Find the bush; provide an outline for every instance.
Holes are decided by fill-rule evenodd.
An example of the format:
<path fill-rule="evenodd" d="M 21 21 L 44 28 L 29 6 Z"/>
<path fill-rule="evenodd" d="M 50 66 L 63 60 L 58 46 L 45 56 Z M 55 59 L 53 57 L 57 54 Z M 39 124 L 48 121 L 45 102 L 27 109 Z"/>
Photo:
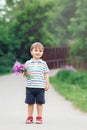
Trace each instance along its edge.
<path fill-rule="evenodd" d="M 69 70 L 62 70 L 58 72 L 57 75 L 58 80 L 65 82 L 69 82 L 70 81 L 70 77 L 74 74 L 74 72 Z"/>
<path fill-rule="evenodd" d="M 65 82 L 73 85 L 77 85 L 82 88 L 85 89 L 87 89 L 87 72 L 78 72 L 80 71 L 75 72 L 68 70 L 62 70 L 58 72 L 57 75 L 57 79 L 61 81 L 61 82 Z"/>
<path fill-rule="evenodd" d="M 13 54 L 9 52 L 9 53 L 4 55 L 1 57 L 0 58 L 0 74 L 3 74 L 12 72 L 12 67 L 16 59 L 15 58 Z"/>
<path fill-rule="evenodd" d="M 83 84 L 87 83 L 86 80 L 87 82 L 86 77 L 87 79 L 87 74 L 85 73 L 80 72 L 76 72 L 72 78 L 71 76 L 71 83 L 76 84 L 80 84 L 78 85 Z"/>

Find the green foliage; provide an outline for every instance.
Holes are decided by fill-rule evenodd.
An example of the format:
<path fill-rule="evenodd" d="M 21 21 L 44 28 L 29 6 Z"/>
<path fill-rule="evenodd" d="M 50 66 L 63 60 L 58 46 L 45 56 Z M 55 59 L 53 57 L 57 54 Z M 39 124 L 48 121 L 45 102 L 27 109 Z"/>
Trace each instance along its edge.
<path fill-rule="evenodd" d="M 67 45 L 69 41 L 73 40 L 75 44 L 74 45 L 71 50 L 70 54 L 71 58 L 69 59 L 75 59 L 80 61 L 85 60 L 87 59 L 87 35 L 86 37 L 87 31 L 87 16 L 86 18 L 87 7 L 86 0 L 81 1 L 81 0 L 74 1 L 66 0 L 54 0 L 43 0 L 45 1 L 37 0 L 38 1 L 32 0 L 6 0 L 6 6 L 2 9 L 0 9 L 5 11 L 5 13 L 2 18 L 2 15 L 0 15 L 0 56 L 3 56 L 4 54 L 8 54 L 9 52 L 13 54 L 15 58 L 23 62 L 24 62 L 31 57 L 29 51 L 29 49 L 32 43 L 38 41 L 42 42 L 45 46 Z M 3 47 L 5 46 L 6 48 Z"/>
<path fill-rule="evenodd" d="M 57 91 L 62 95 L 68 100 L 72 101 L 73 104 L 81 110 L 85 112 L 87 112 L 87 102 L 86 104 L 87 100 L 87 79 L 86 81 L 87 77 L 87 72 L 83 72 L 77 71 L 78 72 L 73 72 L 69 70 L 61 70 L 63 71 L 59 71 L 56 76 L 52 77 L 50 77 L 50 81 L 55 89 Z"/>
<path fill-rule="evenodd" d="M 36 41 L 40 41 L 41 42 L 46 46 L 46 45 L 50 46 L 50 45 L 54 44 L 54 39 L 52 35 L 47 29 L 47 23 L 49 19 L 49 13 L 51 6 L 52 8 L 52 3 L 48 3 L 42 4 L 37 2 L 37 4 L 34 4 L 36 3 L 32 1 L 32 3 L 28 4 L 25 3 L 29 1 L 23 2 L 25 1 L 20 1 L 14 9 L 13 7 L 13 14 L 12 19 L 11 17 L 12 13 L 9 18 L 10 20 L 8 24 L 9 26 L 9 35 L 10 39 L 12 42 L 10 46 L 11 47 L 13 52 L 16 52 L 16 57 L 21 59 L 23 60 L 21 55 L 19 55 L 19 52 L 28 56 L 25 59 L 25 60 L 29 58 L 28 57 L 29 49 L 32 43 Z M 23 10 L 20 9 L 23 8 Z M 13 47 L 14 45 L 14 49 Z M 41 15 L 42 14 L 44 15 Z"/>
<path fill-rule="evenodd" d="M 16 40 L 15 43 L 20 45 L 21 44 L 25 44 L 26 47 L 27 44 L 31 44 L 35 41 L 40 41 L 44 44 L 46 45 L 48 44 L 52 44 L 50 43 L 54 40 L 53 39 L 50 33 L 47 29 L 47 23 L 49 19 L 49 15 L 48 13 L 52 7 L 52 3 L 48 3 L 43 5 L 39 3 L 38 2 L 37 0 L 37 4 L 35 4 L 36 2 L 33 2 L 26 5 L 27 4 L 25 3 L 29 1 L 24 2 L 25 1 L 20 1 L 15 8 L 16 11 L 12 10 L 14 11 L 13 13 L 14 15 L 12 21 L 11 19 L 11 24 L 9 21 L 10 27 L 10 35 L 12 35 L 12 39 L 14 38 L 13 42 L 15 40 Z M 47 39 L 49 39 L 49 43 L 48 41 Z M 23 10 L 20 9 L 23 8 Z M 44 15 L 41 15 L 42 14 Z"/>
<path fill-rule="evenodd" d="M 8 54 L 4 54 L 4 55 L 0 57 L 0 75 L 6 73 L 12 72 L 12 67 L 15 62 L 16 59 L 15 58 L 13 54 L 9 52 Z"/>
<path fill-rule="evenodd" d="M 32 43 L 38 41 L 42 42 L 45 46 L 50 46 L 54 44 L 55 44 L 54 38 L 52 34 L 49 31 L 47 27 L 47 26 L 49 19 L 49 13 L 51 10 L 49 9 L 53 7 L 53 2 L 49 1 L 51 2 L 46 1 L 44 2 L 40 2 L 40 0 L 36 0 L 38 1 L 36 2 L 33 0 L 28 1 L 30 0 L 13 1 L 7 0 L 8 7 L 5 8 L 6 14 L 2 17 L 0 19 L 0 56 L 1 56 L 0 60 L 0 72 L 7 71 L 10 69 L 6 70 L 4 69 L 6 66 L 5 66 L 5 62 L 9 64 L 10 66 L 7 66 L 9 68 L 13 67 L 12 66 L 13 61 L 10 62 L 9 59 L 5 59 L 10 57 L 8 57 L 9 53 L 12 53 L 13 59 L 17 60 L 17 59 L 22 62 L 24 62 L 31 57 L 30 52 L 29 54 L 29 49 Z M 3 67 L 2 69 L 2 65 L 1 63 L 3 63 Z M 8 8 L 9 7 L 11 8 Z"/>
<path fill-rule="evenodd" d="M 67 83 L 70 79 L 70 77 L 75 73 L 73 71 L 67 70 L 60 70 L 57 75 L 58 80 L 63 81 L 61 82 L 66 82 L 67 80 Z"/>
<path fill-rule="evenodd" d="M 53 20 L 50 20 L 50 22 L 48 26 L 50 31 L 54 35 L 56 43 L 56 45 L 67 45 L 68 43 L 68 39 L 72 38 L 71 37 L 71 33 L 68 31 L 67 27 L 70 23 L 70 18 L 74 16 L 75 10 L 76 8 L 75 7 L 76 1 L 64 0 L 63 1 L 59 0 L 55 0 L 55 4 L 54 9 L 52 14 L 51 12 L 51 17 L 53 17 Z"/>
<path fill-rule="evenodd" d="M 84 89 L 87 89 L 87 79 L 86 81 L 87 77 L 87 73 L 81 72 L 77 72 L 79 71 L 75 72 L 68 70 L 63 70 L 59 71 L 56 77 L 58 77 L 56 78 L 62 82 L 64 82 L 74 85 L 80 85 L 78 86 Z"/>
<path fill-rule="evenodd" d="M 68 27 L 69 30 L 72 34 L 72 39 L 74 39 L 74 43 L 72 48 L 71 49 L 71 57 L 74 56 L 72 57 L 76 57 L 77 61 L 80 61 L 78 62 L 82 61 L 87 60 L 87 34 L 86 36 L 87 32 L 87 28 L 86 30 L 87 26 L 87 15 L 86 17 L 87 13 L 87 4 L 86 0 L 80 1 L 82 0 L 77 0 L 76 7 L 75 16 L 71 18 L 70 19 L 70 25 Z"/>

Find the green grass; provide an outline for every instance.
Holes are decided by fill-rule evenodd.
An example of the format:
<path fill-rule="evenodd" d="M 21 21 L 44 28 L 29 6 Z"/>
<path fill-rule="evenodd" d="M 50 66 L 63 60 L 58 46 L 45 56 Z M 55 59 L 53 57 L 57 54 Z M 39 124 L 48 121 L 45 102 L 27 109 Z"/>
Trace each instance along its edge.
<path fill-rule="evenodd" d="M 69 73 L 69 77 L 67 72 L 66 71 L 67 75 L 65 75 L 65 72 L 59 72 L 61 73 L 56 75 L 57 76 L 51 77 L 50 76 L 50 81 L 56 91 L 65 97 L 65 99 L 71 101 L 74 105 L 76 107 L 82 111 L 85 112 L 87 112 L 87 86 L 86 88 L 87 84 L 83 84 L 87 81 L 84 80 L 87 80 L 87 74 L 86 76 L 87 72 L 86 74 L 85 71 L 83 76 L 83 72 L 78 72 L 74 74 L 74 77 L 72 77 L 72 73 L 70 71 Z M 70 81 L 74 80 L 73 81 L 73 82 Z M 64 75 L 62 74 L 64 73 Z M 76 75 L 76 79 L 75 77 Z M 83 79 L 83 83 L 82 81 Z"/>

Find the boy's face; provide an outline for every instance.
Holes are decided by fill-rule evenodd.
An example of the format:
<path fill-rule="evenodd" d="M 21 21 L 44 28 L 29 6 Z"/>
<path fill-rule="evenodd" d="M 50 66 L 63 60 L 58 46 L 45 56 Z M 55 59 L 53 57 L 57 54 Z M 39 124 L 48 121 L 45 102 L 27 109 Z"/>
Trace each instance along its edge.
<path fill-rule="evenodd" d="M 43 50 L 44 49 L 40 48 L 36 47 L 38 48 L 33 48 L 31 52 L 31 54 L 33 57 L 33 58 L 37 60 L 41 58 L 43 54 Z"/>

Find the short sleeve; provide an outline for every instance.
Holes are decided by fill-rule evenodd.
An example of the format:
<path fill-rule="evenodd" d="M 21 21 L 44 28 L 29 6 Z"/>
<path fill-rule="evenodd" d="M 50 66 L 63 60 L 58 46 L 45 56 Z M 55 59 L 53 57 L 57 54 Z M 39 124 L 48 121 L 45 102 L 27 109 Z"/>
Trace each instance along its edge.
<path fill-rule="evenodd" d="M 29 63 L 29 61 L 26 61 L 24 65 L 27 70 Z"/>
<path fill-rule="evenodd" d="M 44 73 L 50 72 L 49 71 L 49 69 L 47 63 L 45 61 Z"/>

